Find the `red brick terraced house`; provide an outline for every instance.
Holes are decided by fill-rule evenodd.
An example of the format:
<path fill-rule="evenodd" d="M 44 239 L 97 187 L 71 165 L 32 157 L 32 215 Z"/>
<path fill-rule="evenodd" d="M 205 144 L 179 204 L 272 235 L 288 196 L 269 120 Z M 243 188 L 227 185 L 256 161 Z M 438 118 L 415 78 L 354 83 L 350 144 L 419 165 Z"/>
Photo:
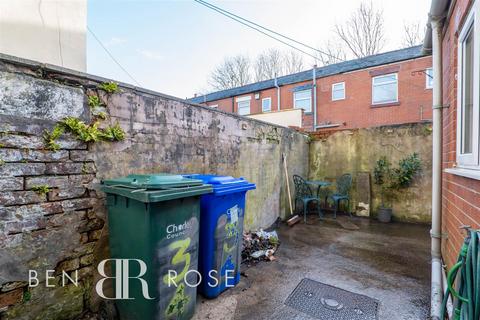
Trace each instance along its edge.
<path fill-rule="evenodd" d="M 407 48 L 334 64 L 247 85 L 194 97 L 188 101 L 243 115 L 247 115 L 270 122 L 269 118 L 278 116 L 277 112 L 303 109 L 298 126 L 308 131 L 327 130 L 339 130 L 430 121 L 432 116 L 431 102 L 432 96 L 431 55 L 422 51 L 422 46 Z"/>
<path fill-rule="evenodd" d="M 432 319 L 439 319 L 441 297 L 446 288 L 442 284 L 443 263 L 449 271 L 455 263 L 466 234 L 465 226 L 480 229 L 480 78 L 480 0 L 432 0 L 429 16 L 429 22 L 424 42 L 424 48 L 427 53 L 433 52 L 433 132 L 432 177 L 433 181 L 432 212 Z"/>

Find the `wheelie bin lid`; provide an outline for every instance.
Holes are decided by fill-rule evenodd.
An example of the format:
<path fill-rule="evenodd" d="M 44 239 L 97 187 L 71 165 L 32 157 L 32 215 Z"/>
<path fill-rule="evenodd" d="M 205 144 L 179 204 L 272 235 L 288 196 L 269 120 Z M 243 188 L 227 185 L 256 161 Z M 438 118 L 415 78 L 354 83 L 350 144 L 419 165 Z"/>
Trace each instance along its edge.
<path fill-rule="evenodd" d="M 221 195 L 251 190 L 256 188 L 256 184 L 248 182 L 245 178 L 241 177 L 239 178 L 235 178 L 231 176 L 212 175 L 192 174 L 188 174 L 183 177 L 204 181 L 202 182 L 213 186 L 213 193 L 217 195 Z"/>
<path fill-rule="evenodd" d="M 212 192 L 212 186 L 205 184 L 202 180 L 189 178 L 180 175 L 168 174 L 161 174 L 132 174 L 125 177 L 110 179 L 102 181 L 102 190 L 107 193 L 117 194 L 144 202 L 156 202 L 204 194 Z"/>

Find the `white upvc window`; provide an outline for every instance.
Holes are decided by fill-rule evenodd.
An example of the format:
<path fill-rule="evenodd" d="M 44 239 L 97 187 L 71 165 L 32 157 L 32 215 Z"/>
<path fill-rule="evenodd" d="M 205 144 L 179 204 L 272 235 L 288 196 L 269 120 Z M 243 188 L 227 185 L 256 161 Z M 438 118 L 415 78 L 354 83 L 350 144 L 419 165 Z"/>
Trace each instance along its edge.
<path fill-rule="evenodd" d="M 372 80 L 372 104 L 378 104 L 393 103 L 398 102 L 398 73 L 389 74 L 373 77 Z"/>
<path fill-rule="evenodd" d="M 433 87 L 433 68 L 427 68 L 425 72 L 426 82 L 426 89 L 432 89 Z"/>
<path fill-rule="evenodd" d="M 262 112 L 270 112 L 271 110 L 271 97 L 267 97 L 269 98 L 263 98 L 262 101 Z"/>
<path fill-rule="evenodd" d="M 458 58 L 457 121 L 457 166 L 469 169 L 480 170 L 479 159 L 479 101 L 480 97 L 479 93 L 480 53 L 478 46 L 480 43 L 479 39 L 480 31 L 480 8 L 479 1 L 475 1 L 473 6 L 459 35 L 458 52 Z"/>
<path fill-rule="evenodd" d="M 250 113 L 250 104 L 251 96 L 243 96 L 245 97 L 240 97 L 236 99 L 238 111 L 239 116 L 240 115 L 249 115 Z"/>
<path fill-rule="evenodd" d="M 343 100 L 345 99 L 345 82 L 339 82 L 341 83 L 336 83 L 332 84 L 332 101 Z"/>
<path fill-rule="evenodd" d="M 217 109 L 218 108 L 218 104 L 214 104 L 216 105 L 209 105 L 210 109 L 211 108 Z"/>
<path fill-rule="evenodd" d="M 312 112 L 312 94 L 311 89 L 306 89 L 308 90 L 303 90 L 294 92 L 294 108 L 297 109 L 304 109 L 305 112 Z"/>

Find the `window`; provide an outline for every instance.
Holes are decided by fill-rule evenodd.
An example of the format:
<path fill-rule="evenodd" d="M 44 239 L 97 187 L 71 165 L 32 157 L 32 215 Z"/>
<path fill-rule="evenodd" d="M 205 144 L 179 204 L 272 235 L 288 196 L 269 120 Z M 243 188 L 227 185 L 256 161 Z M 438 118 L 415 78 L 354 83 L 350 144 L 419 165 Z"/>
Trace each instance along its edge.
<path fill-rule="evenodd" d="M 427 68 L 425 73 L 426 79 L 426 89 L 432 89 L 433 87 L 433 69 L 431 68 Z"/>
<path fill-rule="evenodd" d="M 345 83 L 343 82 L 339 82 L 341 83 L 336 83 L 332 85 L 332 101 L 341 100 L 345 99 Z"/>
<path fill-rule="evenodd" d="M 458 54 L 458 88 L 457 92 L 458 96 L 457 119 L 457 160 L 458 166 L 468 169 L 480 169 L 479 162 L 479 84 L 479 74 L 480 68 L 479 59 L 478 38 L 480 23 L 475 17 L 480 6 L 478 1 L 475 2 L 459 35 Z"/>
<path fill-rule="evenodd" d="M 218 108 L 218 104 L 214 104 L 216 105 L 209 105 L 209 107 L 214 108 L 216 108 L 214 109 Z"/>
<path fill-rule="evenodd" d="M 239 115 L 249 115 L 250 113 L 250 103 L 251 97 L 249 96 L 245 96 L 247 97 L 241 97 L 236 99 L 237 102 L 238 112 Z"/>
<path fill-rule="evenodd" d="M 372 78 L 372 104 L 380 104 L 398 102 L 398 76 L 396 72 L 392 74 L 383 75 Z"/>
<path fill-rule="evenodd" d="M 311 96 L 311 89 L 307 89 L 309 90 L 305 90 L 294 92 L 294 108 L 296 109 L 300 109 L 300 108 L 305 110 L 305 112 L 310 112 L 312 111 L 311 104 L 312 97 Z"/>
<path fill-rule="evenodd" d="M 269 97 L 267 98 L 263 98 L 262 101 L 262 112 L 270 112 L 271 110 L 271 98 Z"/>

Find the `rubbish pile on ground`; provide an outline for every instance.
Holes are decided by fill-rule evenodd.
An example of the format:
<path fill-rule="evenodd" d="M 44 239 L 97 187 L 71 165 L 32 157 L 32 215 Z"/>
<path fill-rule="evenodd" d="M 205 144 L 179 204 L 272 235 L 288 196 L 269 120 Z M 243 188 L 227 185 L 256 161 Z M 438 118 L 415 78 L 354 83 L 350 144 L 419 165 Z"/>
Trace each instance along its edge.
<path fill-rule="evenodd" d="M 277 232 L 275 231 L 268 232 L 260 229 L 260 231 L 248 233 L 244 233 L 243 237 L 242 258 L 242 263 L 250 264 L 254 263 L 258 263 L 260 261 L 271 261 L 275 260 L 274 254 L 280 244 Z"/>

